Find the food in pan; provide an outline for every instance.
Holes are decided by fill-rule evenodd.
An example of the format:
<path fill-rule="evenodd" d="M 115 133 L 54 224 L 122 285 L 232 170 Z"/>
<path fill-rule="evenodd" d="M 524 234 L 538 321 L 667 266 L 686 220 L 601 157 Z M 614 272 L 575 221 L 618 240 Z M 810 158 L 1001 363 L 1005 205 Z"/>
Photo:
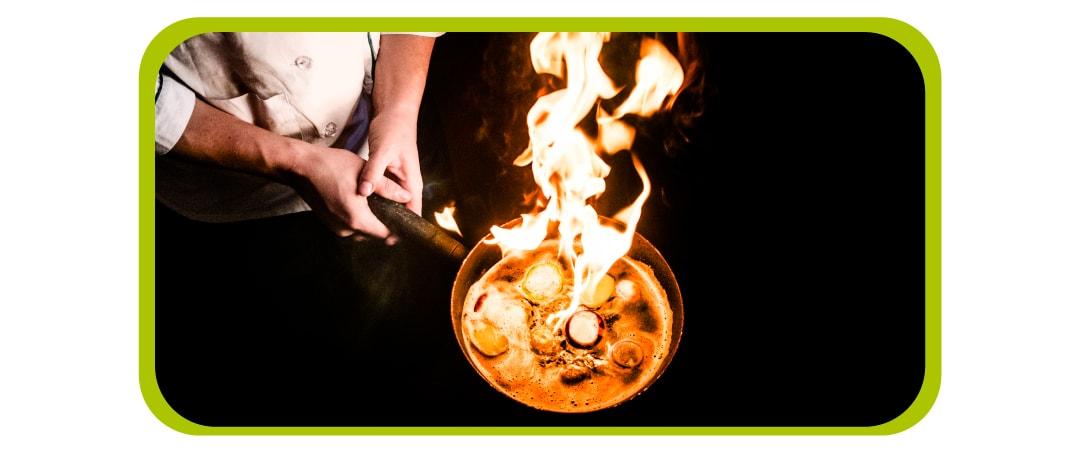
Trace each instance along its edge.
<path fill-rule="evenodd" d="M 639 393 L 660 369 L 672 341 L 672 312 L 666 295 L 649 266 L 628 257 L 618 259 L 590 292 L 582 293 L 578 305 L 572 303 L 573 278 L 568 265 L 558 257 L 556 242 L 552 241 L 531 252 L 515 252 L 504 257 L 471 286 L 464 302 L 461 321 L 468 356 L 483 377 L 499 390 L 522 403 L 544 410 L 563 412 L 587 412 L 613 406 Z"/>

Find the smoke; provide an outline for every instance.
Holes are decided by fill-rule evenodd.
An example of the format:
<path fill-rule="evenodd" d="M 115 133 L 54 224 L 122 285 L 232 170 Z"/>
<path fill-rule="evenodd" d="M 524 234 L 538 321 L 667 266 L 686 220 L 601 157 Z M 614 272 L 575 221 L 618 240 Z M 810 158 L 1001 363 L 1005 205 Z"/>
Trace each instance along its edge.
<path fill-rule="evenodd" d="M 669 157 L 676 157 L 691 144 L 691 132 L 705 114 L 707 91 L 705 72 L 707 54 L 706 48 L 701 45 L 698 35 L 694 33 L 660 33 L 653 37 L 663 43 L 677 56 L 684 72 L 684 81 L 677 93 L 669 100 L 665 108 L 640 130 L 644 135 L 652 137 L 661 143 L 664 153 Z"/>
<path fill-rule="evenodd" d="M 475 134 L 475 143 L 483 143 L 505 167 L 510 167 L 513 160 L 528 144 L 526 117 L 529 109 L 538 97 L 556 89 L 554 77 L 537 75 L 529 63 L 529 44 L 533 33 L 498 33 L 491 35 L 484 50 L 480 82 L 470 88 L 468 98 L 479 104 L 475 111 L 481 111 L 480 125 Z"/>

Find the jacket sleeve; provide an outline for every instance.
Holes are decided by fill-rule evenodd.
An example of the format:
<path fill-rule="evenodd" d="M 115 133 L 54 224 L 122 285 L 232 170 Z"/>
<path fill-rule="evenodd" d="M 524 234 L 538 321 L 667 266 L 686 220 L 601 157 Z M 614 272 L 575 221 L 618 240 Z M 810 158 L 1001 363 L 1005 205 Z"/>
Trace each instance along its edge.
<path fill-rule="evenodd" d="M 195 94 L 190 89 L 167 74 L 159 72 L 155 92 L 155 152 L 158 156 L 166 154 L 174 147 L 184 132 L 193 112 L 196 100 Z"/>

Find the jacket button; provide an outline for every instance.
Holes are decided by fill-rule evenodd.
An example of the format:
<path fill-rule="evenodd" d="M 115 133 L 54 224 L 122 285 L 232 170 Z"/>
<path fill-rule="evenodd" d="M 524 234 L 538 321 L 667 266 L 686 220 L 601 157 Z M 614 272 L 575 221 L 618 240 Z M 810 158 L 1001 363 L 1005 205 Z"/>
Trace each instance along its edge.
<path fill-rule="evenodd" d="M 328 122 L 324 128 L 323 132 L 323 136 L 328 138 L 336 135 L 337 129 L 337 124 L 334 122 Z"/>
<path fill-rule="evenodd" d="M 294 61 L 294 65 L 302 69 L 306 69 L 310 68 L 311 64 L 311 59 L 306 56 L 298 56 Z"/>

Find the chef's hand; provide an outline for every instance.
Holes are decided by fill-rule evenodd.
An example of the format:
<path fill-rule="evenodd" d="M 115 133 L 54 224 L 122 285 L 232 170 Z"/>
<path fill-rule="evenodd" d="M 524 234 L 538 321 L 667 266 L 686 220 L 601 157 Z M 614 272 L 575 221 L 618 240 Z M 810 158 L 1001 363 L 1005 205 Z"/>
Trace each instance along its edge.
<path fill-rule="evenodd" d="M 423 184 L 417 151 L 415 116 L 407 113 L 403 114 L 385 113 L 376 116 L 371 123 L 368 136 L 370 157 L 362 171 L 358 193 L 362 196 L 369 196 L 372 192 L 379 193 L 379 187 L 391 183 L 405 188 L 412 197 L 404 204 L 417 214 L 421 213 Z"/>
<path fill-rule="evenodd" d="M 405 206 L 420 215 L 422 206 L 422 181 L 417 154 L 416 137 L 416 128 L 419 106 L 423 94 L 430 57 L 434 43 L 434 38 L 410 35 L 383 34 L 374 76 L 374 84 L 372 96 L 374 117 L 371 122 L 368 136 L 370 153 L 369 164 L 364 169 L 359 187 L 359 194 L 366 196 L 377 189 L 384 178 L 390 176 L 410 192 L 412 198 Z"/>
<path fill-rule="evenodd" d="M 373 238 L 384 239 L 389 244 L 394 244 L 397 240 L 369 209 L 366 197 L 359 195 L 357 184 L 361 173 L 372 165 L 350 151 L 334 148 L 327 148 L 295 140 L 294 145 L 299 147 L 298 157 L 293 166 L 294 177 L 290 177 L 289 184 L 296 189 L 322 221 L 337 235 L 356 239 Z M 417 197 L 389 178 L 383 177 L 375 182 L 373 192 L 385 198 L 402 203 L 410 202 Z"/>
<path fill-rule="evenodd" d="M 332 231 L 341 236 L 385 238 L 390 245 L 396 240 L 382 223 L 378 221 L 369 209 L 366 198 L 357 194 L 360 174 L 367 163 L 353 152 L 320 146 L 278 135 L 243 121 L 196 99 L 196 104 L 183 135 L 165 158 L 181 158 L 258 175 L 293 187 Z M 374 192 L 388 199 L 403 203 L 413 201 L 414 196 L 391 179 L 383 178 L 374 184 Z"/>

